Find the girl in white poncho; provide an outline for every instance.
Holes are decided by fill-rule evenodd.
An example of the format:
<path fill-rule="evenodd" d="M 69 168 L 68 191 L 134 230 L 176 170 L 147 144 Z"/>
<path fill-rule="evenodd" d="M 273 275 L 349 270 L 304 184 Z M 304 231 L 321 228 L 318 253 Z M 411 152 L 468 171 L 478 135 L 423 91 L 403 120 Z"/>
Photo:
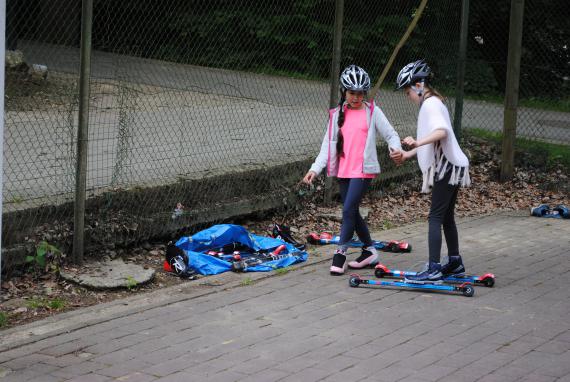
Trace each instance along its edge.
<path fill-rule="evenodd" d="M 409 151 L 392 150 L 391 157 L 399 164 L 417 155 L 418 162 L 423 175 L 422 192 L 432 191 L 431 204 L 429 215 L 429 231 L 428 235 L 429 263 L 425 270 L 415 275 L 406 277 L 406 281 L 420 283 L 438 281 L 444 276 L 452 275 L 459 276 L 465 273 L 462 259 L 459 253 L 459 245 L 457 229 L 454 217 L 454 212 L 459 186 L 470 186 L 469 167 L 469 160 L 460 148 L 452 128 L 448 111 L 442 100 L 442 96 L 427 84 L 432 70 L 422 59 L 407 65 L 399 72 L 396 89 L 403 89 L 407 98 L 412 102 L 420 106 L 417 129 L 417 138 L 407 137 L 402 142 L 413 149 Z M 442 225 L 447 245 L 449 259 L 443 266 L 440 262 L 442 239 L 441 229 Z"/>

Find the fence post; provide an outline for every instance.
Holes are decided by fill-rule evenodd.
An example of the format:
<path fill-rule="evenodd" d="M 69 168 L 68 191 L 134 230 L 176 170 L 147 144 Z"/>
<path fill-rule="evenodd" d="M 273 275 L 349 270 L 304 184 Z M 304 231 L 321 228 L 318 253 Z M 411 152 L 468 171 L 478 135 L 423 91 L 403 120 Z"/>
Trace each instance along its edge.
<path fill-rule="evenodd" d="M 462 2 L 461 25 L 459 47 L 459 53 L 457 71 L 457 81 L 455 99 L 454 126 L 454 132 L 457 140 L 461 140 L 462 116 L 463 112 L 464 92 L 465 69 L 466 61 L 467 44 L 469 20 L 469 0 L 463 0 Z"/>
<path fill-rule="evenodd" d="M 83 0 L 82 4 L 80 56 L 79 99 L 77 147 L 76 177 L 74 219 L 73 254 L 73 259 L 75 263 L 79 264 L 83 262 L 84 245 L 84 236 L 87 168 L 88 146 L 89 99 L 90 89 L 91 47 L 93 8 L 93 0 Z"/>
<path fill-rule="evenodd" d="M 520 71 L 521 51 L 523 27 L 524 0 L 511 0 L 508 53 L 506 84 L 505 96 L 504 117 L 501 167 L 500 176 L 500 181 L 504 182 L 512 178 L 514 165 L 514 146 L 516 135 L 517 112 L 518 100 Z"/>
<path fill-rule="evenodd" d="M 3 160 L 4 154 L 3 150 L 4 142 L 4 119 L 5 79 L 5 60 L 6 42 L 5 38 L 6 22 L 6 1 L 0 1 L 0 63 L 3 63 L 0 66 L 0 116 L 3 116 L 0 119 L 0 284 L 1 286 L 2 262 L 2 231 L 3 191 Z M 1 287 L 0 289 L 0 295 L 1 293 Z"/>
<path fill-rule="evenodd" d="M 333 108 L 338 104 L 339 90 L 339 81 L 341 54 L 342 32 L 343 24 L 344 0 L 335 0 L 335 22 L 334 26 L 333 49 L 331 69 L 331 77 L 330 98 L 329 107 Z M 325 203 L 330 203 L 332 199 L 332 180 L 330 177 L 326 177 L 325 182 Z"/>

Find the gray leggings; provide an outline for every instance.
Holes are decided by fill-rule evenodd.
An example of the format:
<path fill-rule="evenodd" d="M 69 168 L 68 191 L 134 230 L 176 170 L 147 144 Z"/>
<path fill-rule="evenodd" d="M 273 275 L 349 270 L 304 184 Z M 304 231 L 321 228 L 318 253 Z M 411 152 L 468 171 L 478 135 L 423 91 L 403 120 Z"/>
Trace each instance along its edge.
<path fill-rule="evenodd" d="M 458 234 L 454 216 L 454 210 L 458 193 L 459 185 L 448 185 L 451 174 L 451 170 L 439 181 L 435 181 L 432 189 L 431 206 L 428 219 L 429 221 L 428 244 L 429 250 L 429 261 L 432 262 L 440 263 L 442 240 L 441 229 L 442 225 L 448 250 L 448 256 L 455 256 L 459 255 L 459 249 Z"/>

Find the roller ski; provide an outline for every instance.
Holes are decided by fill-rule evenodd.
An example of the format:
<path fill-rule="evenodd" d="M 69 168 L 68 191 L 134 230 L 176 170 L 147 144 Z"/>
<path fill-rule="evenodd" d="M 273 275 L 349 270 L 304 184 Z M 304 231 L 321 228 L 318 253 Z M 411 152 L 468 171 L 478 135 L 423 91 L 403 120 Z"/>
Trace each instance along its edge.
<path fill-rule="evenodd" d="M 456 293 L 460 293 L 467 297 L 473 297 L 475 290 L 471 283 L 467 282 L 459 285 L 447 284 L 441 280 L 430 282 L 416 283 L 403 280 L 397 281 L 376 280 L 363 278 L 360 275 L 352 274 L 349 280 L 349 285 L 352 287 L 357 287 L 361 285 L 371 285 L 381 287 L 396 289 L 418 290 L 439 292 Z"/>
<path fill-rule="evenodd" d="M 452 284 L 459 284 L 470 283 L 491 288 L 495 285 L 495 276 L 491 273 L 487 273 L 481 276 L 464 274 L 462 275 L 442 275 L 441 281 Z M 407 277 L 417 275 L 417 272 L 409 271 L 403 271 L 390 269 L 382 264 L 378 263 L 375 267 L 374 273 L 377 278 L 393 278 L 404 279 Z"/>
<path fill-rule="evenodd" d="M 398 241 L 394 240 L 390 241 L 381 241 L 373 240 L 373 246 L 377 249 L 385 252 L 402 253 L 411 252 L 412 246 L 408 243 L 404 241 Z M 307 237 L 307 241 L 312 244 L 321 245 L 334 244 L 338 244 L 341 236 L 334 236 L 328 232 L 324 232 L 320 234 L 310 233 Z M 350 247 L 363 247 L 363 243 L 355 238 L 345 244 Z"/>
<path fill-rule="evenodd" d="M 252 254 L 246 254 L 234 253 L 232 258 L 231 269 L 234 272 L 246 272 L 249 267 L 253 267 L 259 265 L 272 261 L 279 260 L 284 258 L 293 256 L 292 254 L 286 253 L 286 245 L 281 245 L 274 250 L 270 252 L 256 252 Z"/>

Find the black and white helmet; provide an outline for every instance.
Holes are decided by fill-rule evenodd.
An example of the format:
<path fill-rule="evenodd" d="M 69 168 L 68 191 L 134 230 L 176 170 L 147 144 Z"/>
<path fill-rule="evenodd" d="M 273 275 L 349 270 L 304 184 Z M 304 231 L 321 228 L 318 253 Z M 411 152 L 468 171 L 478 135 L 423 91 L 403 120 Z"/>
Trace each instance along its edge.
<path fill-rule="evenodd" d="M 188 266 L 189 262 L 188 256 L 186 254 L 183 250 L 176 246 L 173 242 L 168 242 L 165 255 L 168 263 L 172 271 L 180 277 L 182 278 L 191 277 L 195 272 Z"/>
<path fill-rule="evenodd" d="M 367 92 L 370 88 L 370 78 L 365 70 L 355 65 L 351 65 L 346 68 L 342 71 L 340 78 L 340 87 L 343 92 L 347 90 L 356 91 L 360 91 Z"/>
<path fill-rule="evenodd" d="M 417 82 L 421 82 L 428 78 L 431 72 L 430 68 L 423 59 L 408 64 L 401 69 L 397 77 L 396 84 L 396 90 L 401 89 L 407 86 L 412 86 Z"/>
<path fill-rule="evenodd" d="M 174 272 L 181 277 L 187 272 L 188 268 L 184 257 L 179 255 L 172 257 L 170 260 L 170 265 Z"/>

